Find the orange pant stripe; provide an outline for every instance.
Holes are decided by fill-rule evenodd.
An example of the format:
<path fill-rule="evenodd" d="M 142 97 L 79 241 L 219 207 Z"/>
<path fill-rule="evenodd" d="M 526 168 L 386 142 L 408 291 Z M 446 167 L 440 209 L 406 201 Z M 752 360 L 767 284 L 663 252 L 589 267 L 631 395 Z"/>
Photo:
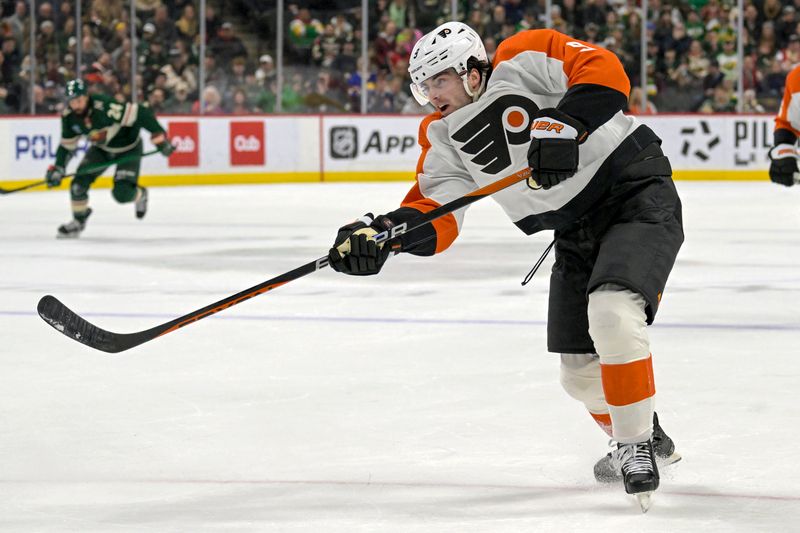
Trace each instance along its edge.
<path fill-rule="evenodd" d="M 609 413 L 604 414 L 600 414 L 590 413 L 590 414 L 598 425 L 610 436 L 612 436 L 612 421 Z"/>
<path fill-rule="evenodd" d="M 604 393 L 608 405 L 618 407 L 632 404 L 654 396 L 655 389 L 651 355 L 644 359 L 620 365 L 601 364 L 601 375 Z"/>

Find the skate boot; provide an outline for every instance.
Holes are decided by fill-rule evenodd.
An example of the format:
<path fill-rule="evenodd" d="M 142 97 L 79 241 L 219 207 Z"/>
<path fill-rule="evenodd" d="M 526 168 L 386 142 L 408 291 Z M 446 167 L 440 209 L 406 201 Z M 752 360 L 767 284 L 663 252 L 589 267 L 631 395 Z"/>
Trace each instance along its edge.
<path fill-rule="evenodd" d="M 652 440 L 642 442 L 630 444 L 619 444 L 616 451 L 621 464 L 621 470 L 626 493 L 634 495 L 637 499 L 643 513 L 649 509 L 653 492 L 659 487 L 659 474 L 655 459 Z"/>
<path fill-rule="evenodd" d="M 681 457 L 675 450 L 674 442 L 664 431 L 661 427 L 656 413 L 654 413 L 653 420 L 653 426 L 652 443 L 657 465 L 662 468 L 680 461 Z M 596 463 L 594 467 L 594 476 L 597 481 L 603 483 L 612 483 L 622 481 L 621 463 L 614 456 L 614 452 L 610 452 Z"/>
<path fill-rule="evenodd" d="M 84 229 L 87 221 L 92 212 L 91 208 L 90 208 L 82 214 L 74 214 L 74 218 L 70 221 L 60 226 L 57 231 L 57 238 L 62 239 L 75 238 L 79 237 L 81 233 Z"/>
<path fill-rule="evenodd" d="M 142 219 L 145 215 L 147 211 L 148 203 L 148 193 L 147 189 L 143 187 L 139 187 L 140 192 L 139 197 L 135 202 L 135 213 L 137 219 Z"/>

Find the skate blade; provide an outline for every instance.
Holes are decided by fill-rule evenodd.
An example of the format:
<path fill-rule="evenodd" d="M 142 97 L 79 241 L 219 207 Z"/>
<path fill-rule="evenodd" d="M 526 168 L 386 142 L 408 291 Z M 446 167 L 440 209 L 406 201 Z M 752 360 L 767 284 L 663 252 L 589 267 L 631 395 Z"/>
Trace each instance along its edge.
<path fill-rule="evenodd" d="M 634 494 L 641 509 L 642 513 L 647 513 L 652 504 L 653 497 L 653 491 L 647 491 L 645 492 Z"/>
<path fill-rule="evenodd" d="M 682 456 L 676 452 L 666 458 L 662 458 L 656 457 L 656 462 L 659 468 L 671 465 L 678 462 L 682 459 Z"/>
<path fill-rule="evenodd" d="M 71 239 L 75 239 L 79 238 L 80 234 L 81 233 L 67 234 L 57 233 L 56 236 L 57 239 L 64 239 L 66 240 Z"/>

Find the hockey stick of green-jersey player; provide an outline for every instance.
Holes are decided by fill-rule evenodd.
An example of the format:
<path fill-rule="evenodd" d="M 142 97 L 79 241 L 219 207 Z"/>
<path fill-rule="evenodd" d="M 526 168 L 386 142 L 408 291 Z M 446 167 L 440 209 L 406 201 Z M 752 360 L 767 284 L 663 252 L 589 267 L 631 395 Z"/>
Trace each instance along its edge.
<path fill-rule="evenodd" d="M 102 170 L 110 166 L 128 162 L 147 157 L 161 152 L 157 149 L 141 154 L 134 154 L 119 158 L 97 165 L 88 165 L 82 168 L 81 167 L 81 172 L 92 172 L 98 170 Z M 48 184 L 46 180 L 41 180 L 12 189 L 5 189 L 0 187 L 0 195 L 9 194 Z M 69 179 L 75 176 L 78 172 L 73 172 L 62 177 L 64 180 Z"/>

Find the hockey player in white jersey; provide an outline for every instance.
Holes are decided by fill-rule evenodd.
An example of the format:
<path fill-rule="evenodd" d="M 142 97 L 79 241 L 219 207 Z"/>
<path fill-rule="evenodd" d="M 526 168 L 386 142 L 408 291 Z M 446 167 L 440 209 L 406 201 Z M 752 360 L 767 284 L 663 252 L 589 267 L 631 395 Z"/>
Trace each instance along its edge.
<path fill-rule="evenodd" d="M 464 23 L 447 22 L 423 37 L 413 48 L 409 67 L 413 93 L 421 105 L 430 102 L 437 110 L 422 121 L 418 134 L 422 152 L 416 171 L 416 182 L 397 210 L 375 217 L 370 214 L 340 228 L 328 258 L 334 270 L 353 275 L 377 274 L 398 242 L 375 244 L 373 236 L 519 170 L 531 167 L 531 178 L 493 195 L 511 220 L 525 234 L 554 229 L 556 261 L 551 274 L 548 319 L 548 350 L 561 355 L 561 382 L 567 393 L 584 403 L 592 417 L 618 444 L 594 467 L 598 481 L 623 480 L 626 492 L 636 495 L 646 511 L 651 493 L 659 487 L 658 457 L 667 462 L 676 460 L 673 443 L 660 427 L 654 413 L 655 386 L 646 326 L 654 320 L 666 282 L 683 239 L 680 201 L 671 178 L 671 168 L 660 148 L 660 140 L 650 129 L 622 113 L 631 86 L 619 61 L 612 53 L 551 30 L 526 30 L 502 41 L 490 66 L 480 37 Z M 403 252 L 424 256 L 440 253 L 450 246 L 461 229 L 465 208 L 397 238 Z"/>

